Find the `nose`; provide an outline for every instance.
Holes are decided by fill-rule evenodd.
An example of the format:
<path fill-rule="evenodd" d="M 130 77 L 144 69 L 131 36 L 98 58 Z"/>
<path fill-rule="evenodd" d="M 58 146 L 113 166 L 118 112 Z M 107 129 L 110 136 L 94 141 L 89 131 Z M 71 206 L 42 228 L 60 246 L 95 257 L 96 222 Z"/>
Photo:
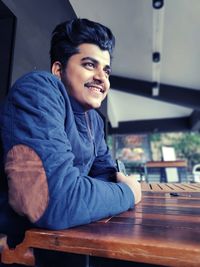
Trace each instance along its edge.
<path fill-rule="evenodd" d="M 105 71 L 101 69 L 97 69 L 95 72 L 93 78 L 94 76 L 94 80 L 99 81 L 101 83 L 105 82 L 106 76 Z"/>

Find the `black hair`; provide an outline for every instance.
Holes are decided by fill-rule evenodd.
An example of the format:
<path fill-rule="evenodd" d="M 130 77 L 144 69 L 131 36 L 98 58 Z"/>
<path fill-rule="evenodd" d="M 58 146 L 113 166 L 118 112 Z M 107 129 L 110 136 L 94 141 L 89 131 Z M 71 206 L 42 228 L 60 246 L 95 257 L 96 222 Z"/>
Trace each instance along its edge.
<path fill-rule="evenodd" d="M 87 19 L 82 19 L 79 18 L 64 22 L 56 26 L 56 27 L 52 33 L 51 45 L 50 52 L 51 66 L 55 61 L 59 61 L 62 65 L 63 68 L 65 68 L 69 58 L 73 55 L 79 53 L 78 46 L 84 43 L 88 43 L 97 45 L 100 49 L 105 50 L 109 52 L 111 59 L 115 43 L 115 38 L 110 29 L 103 25 L 99 23 L 91 21 Z"/>

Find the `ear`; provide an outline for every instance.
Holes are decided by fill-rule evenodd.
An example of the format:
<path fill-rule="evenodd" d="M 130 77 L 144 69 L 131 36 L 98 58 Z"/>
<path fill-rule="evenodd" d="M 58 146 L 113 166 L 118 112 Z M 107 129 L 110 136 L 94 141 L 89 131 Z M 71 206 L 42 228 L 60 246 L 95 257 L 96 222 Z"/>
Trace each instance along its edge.
<path fill-rule="evenodd" d="M 55 61 L 52 66 L 51 70 L 53 75 L 56 75 L 60 80 L 61 77 L 62 67 L 60 62 L 59 61 Z"/>

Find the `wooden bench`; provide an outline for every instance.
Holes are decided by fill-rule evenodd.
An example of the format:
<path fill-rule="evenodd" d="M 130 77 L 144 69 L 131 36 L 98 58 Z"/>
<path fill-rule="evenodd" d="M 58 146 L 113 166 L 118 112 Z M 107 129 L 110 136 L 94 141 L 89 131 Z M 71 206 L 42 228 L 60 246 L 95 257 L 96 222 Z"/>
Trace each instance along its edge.
<path fill-rule="evenodd" d="M 175 161 L 150 161 L 146 162 L 145 166 L 144 167 L 145 171 L 146 181 L 149 181 L 148 177 L 150 169 L 159 169 L 160 176 L 160 182 L 168 182 L 167 179 L 165 171 L 165 169 L 170 168 L 177 168 L 178 170 L 179 178 L 179 182 L 183 182 L 181 179 L 181 170 L 185 169 L 184 170 L 186 175 L 187 171 L 187 161 L 185 160 L 177 160 Z"/>

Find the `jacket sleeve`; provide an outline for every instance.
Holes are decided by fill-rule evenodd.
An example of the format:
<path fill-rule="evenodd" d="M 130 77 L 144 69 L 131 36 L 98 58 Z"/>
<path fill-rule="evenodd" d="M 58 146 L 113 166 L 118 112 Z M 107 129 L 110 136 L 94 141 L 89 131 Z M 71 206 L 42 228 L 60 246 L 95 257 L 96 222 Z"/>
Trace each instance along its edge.
<path fill-rule="evenodd" d="M 9 184 L 10 202 L 13 208 L 20 214 L 29 218 L 29 220 L 37 226 L 49 229 L 63 229 L 78 225 L 89 223 L 93 221 L 125 211 L 133 207 L 134 203 L 134 196 L 128 186 L 122 183 L 118 183 L 106 182 L 91 178 L 90 176 L 83 176 L 73 164 L 74 155 L 66 132 L 64 127 L 65 123 L 70 123 L 70 119 L 66 115 L 70 109 L 63 84 L 51 75 L 33 74 L 27 76 L 14 85 L 11 91 L 9 98 L 4 120 L 6 125 L 11 122 L 4 131 L 4 141 L 7 152 L 5 169 L 9 178 Z"/>

